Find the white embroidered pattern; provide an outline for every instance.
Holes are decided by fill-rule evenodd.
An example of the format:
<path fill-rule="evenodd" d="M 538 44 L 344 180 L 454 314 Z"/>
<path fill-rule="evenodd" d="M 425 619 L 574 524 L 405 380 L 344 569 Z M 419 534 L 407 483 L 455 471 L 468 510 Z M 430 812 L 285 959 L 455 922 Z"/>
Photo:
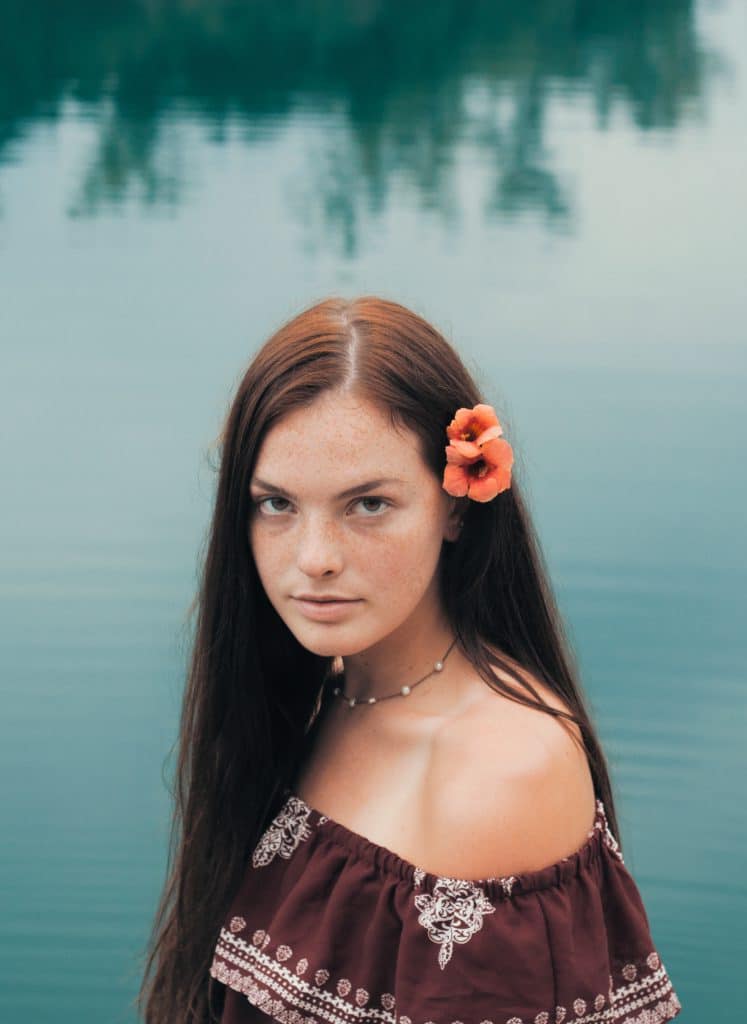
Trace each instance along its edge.
<path fill-rule="evenodd" d="M 513 884 L 516 880 L 515 876 L 509 876 L 505 877 L 501 877 L 497 879 L 500 883 L 505 893 L 510 896 L 512 892 Z"/>
<path fill-rule="evenodd" d="M 512 875 L 510 876 L 504 876 L 492 877 L 485 880 L 488 882 L 495 882 L 499 884 L 506 895 L 510 897 L 512 893 L 513 886 L 516 881 L 516 877 Z M 420 887 L 427 873 L 423 869 L 416 867 L 413 873 L 413 883 L 414 887 Z M 444 876 L 436 876 L 443 880 Z M 479 880 L 474 883 L 479 884 Z"/>
<path fill-rule="evenodd" d="M 592 831 L 589 835 L 593 834 L 594 829 L 599 829 L 602 833 L 602 839 L 605 844 L 617 857 L 623 863 L 625 863 L 623 857 L 618 841 L 610 830 L 603 803 L 599 798 L 596 802 L 597 816 Z"/>
<path fill-rule="evenodd" d="M 294 965 L 284 963 L 293 959 L 293 951 L 285 942 L 278 945 L 274 955 L 265 951 L 271 937 L 262 929 L 255 930 L 250 941 L 223 927 L 210 970 L 210 976 L 246 996 L 251 1003 L 282 1024 L 420 1024 L 409 1017 L 395 1012 L 396 1000 L 392 993 L 384 992 L 376 999 L 363 987 L 354 988 L 350 978 L 340 978 L 328 988 L 324 987 L 331 978 L 330 970 L 323 968 L 316 969 L 312 982 L 300 978 L 308 970 L 308 961 L 304 956 Z M 593 1000 L 593 1011 L 586 999 L 579 997 L 572 1002 L 572 1012 L 560 1005 L 528 1016 L 482 1020 L 480 1024 L 642 1024 L 663 1024 L 676 1016 L 682 1007 L 657 952 L 652 950 L 640 963 L 627 962 L 618 968 L 621 983 L 616 987 L 611 976 L 608 994 L 598 993 Z M 464 1024 L 459 1019 L 440 1024 Z M 439 1024 L 430 1020 L 422 1024 Z"/>
<path fill-rule="evenodd" d="M 426 928 L 429 939 L 439 945 L 438 962 L 441 969 L 445 968 L 452 955 L 454 943 L 464 944 L 482 927 L 484 915 L 495 912 L 495 908 L 482 889 L 469 881 L 447 877 L 438 877 L 431 894 L 423 893 L 414 896 L 415 905 L 420 912 L 417 922 Z"/>
<path fill-rule="evenodd" d="M 277 854 L 288 860 L 300 843 L 310 838 L 312 834 L 308 821 L 311 810 L 301 799 L 291 795 L 262 835 L 252 855 L 252 863 L 255 868 L 265 866 L 271 862 Z"/>

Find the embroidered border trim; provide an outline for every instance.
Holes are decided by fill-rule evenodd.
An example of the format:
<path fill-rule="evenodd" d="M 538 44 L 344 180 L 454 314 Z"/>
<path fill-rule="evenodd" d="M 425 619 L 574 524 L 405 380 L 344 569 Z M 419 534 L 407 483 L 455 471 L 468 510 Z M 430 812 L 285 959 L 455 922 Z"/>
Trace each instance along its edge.
<path fill-rule="evenodd" d="M 396 1000 L 392 993 L 380 994 L 377 1005 L 372 1005 L 370 992 L 362 988 L 355 989 L 352 1001 L 346 998 L 354 988 L 348 978 L 337 979 L 334 992 L 324 988 L 331 973 L 322 967 L 314 972 L 312 982 L 303 978 L 310 966 L 306 957 L 299 959 L 293 970 L 284 963 L 293 957 L 293 950 L 286 944 L 278 945 L 273 956 L 265 951 L 270 942 L 270 935 L 262 929 L 255 930 L 250 943 L 236 935 L 247 925 L 243 918 L 234 917 L 229 929 L 222 928 L 210 972 L 212 977 L 243 995 L 264 1013 L 284 1024 L 413 1024 L 412 1019 L 395 1011 Z M 480 1024 L 628 1024 L 661 1024 L 674 1018 L 683 1009 L 657 951 L 652 951 L 641 963 L 627 962 L 619 968 L 621 983 L 616 986 L 610 975 L 608 994 L 599 993 L 587 1011 L 587 1002 L 580 997 L 573 1001 L 572 1010 L 557 1005 L 552 1012 L 540 1011 L 531 1018 L 513 1017 L 503 1020 L 482 1020 Z M 444 1024 L 464 1024 L 459 1019 Z M 433 1020 L 416 1024 L 436 1024 Z"/>
<path fill-rule="evenodd" d="M 344 998 L 352 988 L 351 982 L 343 977 L 337 981 L 337 995 L 321 987 L 329 980 L 329 971 L 322 969 L 316 970 L 313 984 L 300 977 L 309 967 L 306 958 L 299 960 L 294 972 L 279 962 L 293 955 L 288 945 L 278 946 L 274 958 L 263 951 L 269 941 L 269 935 L 261 930 L 254 933 L 253 946 L 222 928 L 220 938 L 210 972 L 211 976 L 246 996 L 248 1001 L 282 1024 L 318 1024 L 322 1021 L 332 1024 L 359 1024 L 373 1022 L 396 1024 L 397 1017 L 393 1012 L 396 998 L 387 992 L 380 996 L 381 1008 L 365 1005 L 370 997 L 366 989 L 356 989 L 355 1004 Z"/>

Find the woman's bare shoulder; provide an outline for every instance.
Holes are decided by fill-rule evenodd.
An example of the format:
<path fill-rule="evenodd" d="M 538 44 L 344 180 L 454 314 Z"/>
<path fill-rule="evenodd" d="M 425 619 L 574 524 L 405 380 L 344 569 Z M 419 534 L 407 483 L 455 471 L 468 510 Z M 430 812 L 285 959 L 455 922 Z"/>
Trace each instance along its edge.
<path fill-rule="evenodd" d="M 535 740 L 527 749 L 530 754 L 535 748 L 535 743 L 545 736 L 554 736 L 558 733 L 573 736 L 582 748 L 583 744 L 580 728 L 575 722 L 563 716 L 574 714 L 564 697 L 533 672 L 519 666 L 514 673 L 493 664 L 494 685 L 484 680 L 473 667 L 474 680 L 480 682 L 474 688 L 475 697 L 453 724 L 455 729 L 468 733 L 497 730 L 510 730 L 511 738 Z M 557 715 L 533 706 L 538 702 L 565 714 Z"/>
<path fill-rule="evenodd" d="M 580 848 L 594 822 L 595 794 L 588 760 L 576 725 L 543 711 L 531 708 L 494 691 L 486 682 L 484 696 L 474 702 L 439 741 L 439 755 L 433 764 L 438 783 L 438 809 L 432 819 L 434 837 L 469 836 L 469 843 L 452 843 L 452 855 L 443 854 L 441 860 L 448 859 L 455 876 L 477 878 L 521 873 L 550 865 Z M 542 699 L 554 709 L 570 712 L 567 703 L 547 685 L 533 678 L 532 682 Z"/>

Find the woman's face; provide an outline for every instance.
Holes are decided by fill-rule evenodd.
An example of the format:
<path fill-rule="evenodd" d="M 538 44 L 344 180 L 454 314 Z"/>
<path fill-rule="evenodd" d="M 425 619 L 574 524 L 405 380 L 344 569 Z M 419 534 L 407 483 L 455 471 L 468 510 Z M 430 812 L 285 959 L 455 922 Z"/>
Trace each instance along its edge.
<path fill-rule="evenodd" d="M 260 579 L 274 609 L 303 646 L 325 657 L 363 652 L 416 617 L 422 628 L 439 613 L 436 572 L 444 539 L 456 539 L 457 506 L 420 455 L 418 436 L 410 431 L 398 432 L 389 423 L 388 415 L 362 398 L 326 392 L 308 407 L 291 412 L 268 431 L 260 447 L 251 482 L 250 543 Z M 317 597 L 340 596 L 351 600 L 340 606 L 304 605 L 299 598 L 304 594 Z"/>

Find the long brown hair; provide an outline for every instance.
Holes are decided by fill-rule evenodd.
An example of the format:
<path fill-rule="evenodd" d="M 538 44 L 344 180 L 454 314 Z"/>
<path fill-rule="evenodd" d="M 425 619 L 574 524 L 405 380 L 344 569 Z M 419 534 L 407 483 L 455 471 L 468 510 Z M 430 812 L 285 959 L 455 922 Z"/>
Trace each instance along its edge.
<path fill-rule="evenodd" d="M 223 989 L 209 978 L 209 967 L 222 920 L 252 851 L 293 777 L 333 661 L 304 649 L 270 605 L 258 576 L 249 544 L 250 480 L 262 437 L 284 414 L 309 404 L 328 389 L 352 391 L 388 411 L 393 426 L 410 428 L 419 437 L 426 462 L 441 480 L 445 459 L 446 428 L 457 408 L 485 401 L 456 351 L 434 327 L 400 304 L 370 295 L 352 300 L 331 297 L 308 308 L 277 330 L 254 356 L 239 385 L 219 438 L 220 464 L 215 502 L 196 600 L 195 632 L 180 724 L 167 878 L 156 916 L 137 1003 L 148 1024 L 183 1024 L 216 1020 Z M 579 727 L 598 797 L 604 801 L 611 829 L 617 837 L 618 827 L 608 768 L 589 713 L 537 539 L 516 478 L 515 465 L 511 488 L 485 504 L 464 498 L 464 526 L 455 542 L 444 542 L 439 570 L 442 600 L 460 648 L 490 686 L 510 698 L 575 722 Z M 541 680 L 570 707 L 570 715 L 544 704 L 531 679 Z M 509 437 L 505 414 L 498 413 Z"/>

